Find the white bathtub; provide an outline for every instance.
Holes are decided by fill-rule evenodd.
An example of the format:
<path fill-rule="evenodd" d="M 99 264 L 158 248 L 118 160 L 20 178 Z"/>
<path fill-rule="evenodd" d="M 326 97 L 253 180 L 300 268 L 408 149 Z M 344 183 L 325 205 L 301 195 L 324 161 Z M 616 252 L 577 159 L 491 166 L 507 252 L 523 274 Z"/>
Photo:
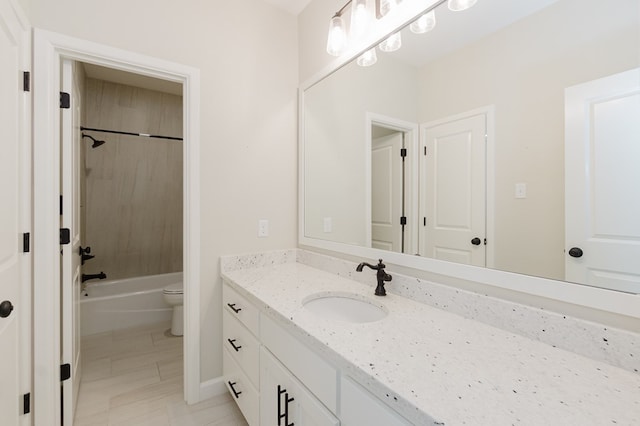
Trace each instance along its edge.
<path fill-rule="evenodd" d="M 80 326 L 82 336 L 166 321 L 171 322 L 172 310 L 164 301 L 162 291 L 165 286 L 182 280 L 182 272 L 113 280 L 88 281 L 86 291 L 81 294 L 80 311 L 81 322 Z"/>

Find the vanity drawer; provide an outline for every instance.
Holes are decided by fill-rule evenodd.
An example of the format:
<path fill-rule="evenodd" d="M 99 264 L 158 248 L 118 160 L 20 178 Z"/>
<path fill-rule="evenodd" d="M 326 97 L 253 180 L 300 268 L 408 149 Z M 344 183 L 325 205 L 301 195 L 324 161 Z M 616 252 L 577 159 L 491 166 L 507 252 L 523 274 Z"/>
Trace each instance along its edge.
<path fill-rule="evenodd" d="M 227 348 L 223 348 L 223 373 L 225 384 L 241 411 L 250 426 L 259 426 L 259 395 L 258 393 L 240 367 L 231 356 Z"/>
<path fill-rule="evenodd" d="M 226 311 L 239 320 L 243 324 L 255 335 L 258 335 L 259 321 L 259 313 L 258 309 L 235 291 L 226 283 L 223 287 L 223 303 Z"/>
<path fill-rule="evenodd" d="M 255 386 L 259 390 L 259 343 L 255 337 L 235 318 L 226 309 L 223 313 L 223 341 L 224 345 L 232 357 L 238 364 Z"/>
<path fill-rule="evenodd" d="M 309 348 L 286 331 L 269 318 L 263 315 L 260 324 L 260 337 L 262 344 L 268 348 L 286 367 L 294 375 L 328 408 L 336 414 L 337 400 L 336 392 L 337 386 L 337 370 Z"/>

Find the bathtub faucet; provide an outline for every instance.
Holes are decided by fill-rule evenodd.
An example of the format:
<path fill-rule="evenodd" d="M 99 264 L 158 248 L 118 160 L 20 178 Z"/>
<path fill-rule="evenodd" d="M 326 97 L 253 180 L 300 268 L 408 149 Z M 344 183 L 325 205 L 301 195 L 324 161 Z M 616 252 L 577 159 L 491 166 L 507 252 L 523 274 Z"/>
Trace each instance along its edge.
<path fill-rule="evenodd" d="M 86 281 L 93 279 L 106 279 L 107 277 L 105 273 L 103 272 L 101 272 L 97 274 L 82 274 L 82 277 L 81 280 L 83 284 Z"/>

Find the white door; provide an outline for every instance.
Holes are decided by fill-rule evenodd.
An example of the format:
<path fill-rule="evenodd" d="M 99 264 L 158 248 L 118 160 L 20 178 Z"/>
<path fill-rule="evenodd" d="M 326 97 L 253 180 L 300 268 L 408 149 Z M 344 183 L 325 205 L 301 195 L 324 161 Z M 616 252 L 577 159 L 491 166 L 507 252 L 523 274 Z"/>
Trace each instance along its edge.
<path fill-rule="evenodd" d="M 371 227 L 372 237 L 371 246 L 374 248 L 398 252 L 403 252 L 402 227 L 400 221 L 403 211 L 403 173 L 401 153 L 403 146 L 402 132 L 395 132 L 390 135 L 382 136 L 372 140 L 371 165 L 371 186 L 372 190 L 371 197 Z"/>
<path fill-rule="evenodd" d="M 0 404 L 0 423 L 8 425 L 18 425 L 20 416 L 20 388 L 21 356 L 28 360 L 29 354 L 20 354 L 20 324 L 19 319 L 30 301 L 20 299 L 20 258 L 22 250 L 20 224 L 20 215 L 21 195 L 19 190 L 21 177 L 20 141 L 20 104 L 21 88 L 19 82 L 22 35 L 20 26 L 9 2 L 5 0 L 0 0 L 0 144 L 2 155 L 0 155 L 0 194 L 2 206 L 0 210 Z"/>
<path fill-rule="evenodd" d="M 442 260 L 478 266 L 485 266 L 486 254 L 486 114 L 479 114 L 470 117 L 441 122 L 435 125 L 428 124 L 421 126 L 422 139 L 420 192 L 422 212 L 422 220 L 419 246 L 421 255 Z"/>
<path fill-rule="evenodd" d="M 640 293 L 640 68 L 568 88 L 565 92 L 565 180 L 566 202 L 565 208 L 566 280 L 579 283 L 634 293 Z"/>
<path fill-rule="evenodd" d="M 63 201 L 62 205 L 61 228 L 70 229 L 70 243 L 62 246 L 61 266 L 62 276 L 62 300 L 61 313 L 62 335 L 62 364 L 70 364 L 70 378 L 63 382 L 63 425 L 72 425 L 80 382 L 80 344 L 79 303 L 81 284 L 80 227 L 80 196 L 81 134 L 80 130 L 81 102 L 78 84 L 74 76 L 74 61 L 62 60 L 62 91 L 70 94 L 70 109 L 61 109 L 61 180 Z"/>

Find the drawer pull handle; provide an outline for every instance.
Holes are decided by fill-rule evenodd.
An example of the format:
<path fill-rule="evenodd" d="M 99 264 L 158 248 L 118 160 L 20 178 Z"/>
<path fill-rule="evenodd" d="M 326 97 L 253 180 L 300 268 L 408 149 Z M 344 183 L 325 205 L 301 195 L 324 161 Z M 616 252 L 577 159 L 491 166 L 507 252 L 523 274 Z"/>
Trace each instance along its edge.
<path fill-rule="evenodd" d="M 239 395 L 243 394 L 242 393 L 241 391 L 236 391 L 234 387 L 237 383 L 235 382 L 228 381 L 228 383 L 233 393 L 235 398 L 238 399 Z"/>
<path fill-rule="evenodd" d="M 289 423 L 288 419 L 289 417 L 289 403 L 295 400 L 293 398 L 289 398 L 289 395 L 285 388 L 282 388 L 281 385 L 278 385 L 278 393 L 277 397 L 278 399 L 277 404 L 278 410 L 277 408 L 278 418 L 278 426 L 294 426 L 294 423 Z M 282 413 L 282 406 L 281 402 L 283 393 L 285 400 L 284 413 Z M 281 421 L 284 417 L 284 425 L 281 424 Z"/>
<path fill-rule="evenodd" d="M 227 304 L 236 314 L 239 313 L 242 309 L 243 308 L 238 308 L 234 307 L 237 305 L 234 303 L 229 303 Z"/>
<path fill-rule="evenodd" d="M 285 426 L 294 426 L 294 422 L 290 423 L 288 422 L 289 414 L 289 403 L 295 400 L 293 399 L 295 398 L 289 398 L 289 394 L 287 393 L 285 393 L 285 402 L 286 400 L 285 407 Z"/>
<path fill-rule="evenodd" d="M 243 346 L 236 346 L 234 342 L 236 342 L 236 339 L 227 339 L 230 344 L 237 353 L 242 347 Z"/>

